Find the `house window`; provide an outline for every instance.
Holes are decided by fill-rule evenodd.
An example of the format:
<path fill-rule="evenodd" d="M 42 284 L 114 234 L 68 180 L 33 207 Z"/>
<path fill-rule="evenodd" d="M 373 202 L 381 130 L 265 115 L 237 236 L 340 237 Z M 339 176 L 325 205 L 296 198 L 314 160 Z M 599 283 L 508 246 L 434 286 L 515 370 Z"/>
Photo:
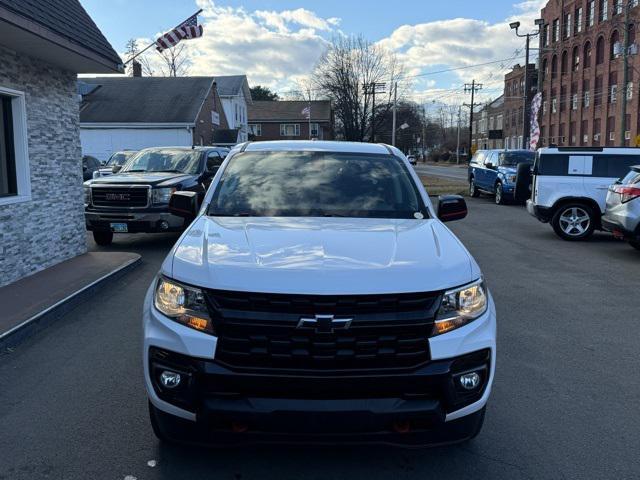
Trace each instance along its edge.
<path fill-rule="evenodd" d="M 565 16 L 563 28 L 564 28 L 564 37 L 565 39 L 570 37 L 571 35 L 571 29 L 572 25 L 571 20 L 571 14 L 567 13 Z"/>
<path fill-rule="evenodd" d="M 315 138 L 319 137 L 319 131 L 320 131 L 318 123 L 311 123 L 311 126 L 310 135 Z"/>
<path fill-rule="evenodd" d="M 584 68 L 589 68 L 591 65 L 591 42 L 587 41 L 584 46 Z"/>
<path fill-rule="evenodd" d="M 546 23 L 543 27 L 543 47 L 545 47 L 549 45 L 550 39 L 550 34 L 549 25 L 547 24 Z"/>
<path fill-rule="evenodd" d="M 575 27 L 574 31 L 575 33 L 579 33 L 582 31 L 583 11 L 582 7 L 580 7 L 576 10 L 575 17 Z"/>
<path fill-rule="evenodd" d="M 252 135 L 257 136 L 257 137 L 262 136 L 261 125 L 262 124 L 250 124 L 249 126 L 249 130 Z"/>
<path fill-rule="evenodd" d="M 604 39 L 602 36 L 598 38 L 596 46 L 596 65 L 602 64 L 604 61 Z"/>
<path fill-rule="evenodd" d="M 628 82 L 627 85 L 626 96 L 626 100 L 631 100 L 633 97 L 633 82 Z"/>
<path fill-rule="evenodd" d="M 594 26 L 595 22 L 595 0 L 591 0 L 588 4 L 587 23 L 588 26 L 590 27 Z"/>
<path fill-rule="evenodd" d="M 574 110 L 574 111 L 578 109 L 578 94 L 576 93 L 574 93 L 572 97 L 572 110 Z"/>
<path fill-rule="evenodd" d="M 552 34 L 553 42 L 557 42 L 559 39 L 559 19 L 555 19 L 553 22 L 552 30 Z"/>
<path fill-rule="evenodd" d="M 610 103 L 614 104 L 615 102 L 616 104 L 617 96 L 617 85 L 611 85 L 610 88 Z"/>
<path fill-rule="evenodd" d="M 588 108 L 590 105 L 590 90 L 589 92 L 588 90 L 584 92 L 584 108 Z"/>
<path fill-rule="evenodd" d="M 0 205 L 30 200 L 29 164 L 27 146 L 25 97 L 24 93 L 0 87 Z"/>
<path fill-rule="evenodd" d="M 623 4 L 622 0 L 614 0 L 614 15 L 617 15 L 622 13 L 623 9 Z"/>
<path fill-rule="evenodd" d="M 557 111 L 557 100 L 556 98 L 552 98 L 552 113 L 556 113 Z"/>
<path fill-rule="evenodd" d="M 542 106 L 542 113 L 545 114 L 547 113 L 547 101 L 543 101 Z"/>
<path fill-rule="evenodd" d="M 501 114 L 497 116 L 496 123 L 496 129 L 498 130 L 502 130 L 503 128 L 503 115 Z"/>
<path fill-rule="evenodd" d="M 300 136 L 300 125 L 298 124 L 281 124 L 280 127 L 280 135 L 283 136 Z"/>
<path fill-rule="evenodd" d="M 608 0 L 600 0 L 599 17 L 599 21 L 602 22 L 607 20 L 608 16 Z"/>

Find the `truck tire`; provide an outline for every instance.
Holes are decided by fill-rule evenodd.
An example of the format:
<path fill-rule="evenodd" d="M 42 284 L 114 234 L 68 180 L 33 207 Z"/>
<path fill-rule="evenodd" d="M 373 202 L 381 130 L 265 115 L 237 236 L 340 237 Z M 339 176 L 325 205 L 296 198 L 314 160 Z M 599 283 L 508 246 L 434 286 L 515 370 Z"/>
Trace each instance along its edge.
<path fill-rule="evenodd" d="M 515 190 L 514 191 L 514 198 L 516 202 L 523 203 L 531 196 L 531 191 L 530 191 L 532 179 L 531 170 L 531 166 L 526 163 L 521 163 L 517 165 Z"/>
<path fill-rule="evenodd" d="M 93 236 L 95 243 L 101 246 L 107 246 L 111 244 L 113 240 L 113 232 L 107 231 L 93 231 Z"/>
<path fill-rule="evenodd" d="M 475 184 L 475 181 L 473 177 L 471 177 L 469 183 L 469 194 L 471 197 L 476 198 L 480 196 L 480 193 Z"/>
<path fill-rule="evenodd" d="M 497 182 L 495 186 L 495 203 L 498 205 L 504 205 L 507 203 L 505 198 L 504 195 L 503 186 L 501 182 Z"/>
<path fill-rule="evenodd" d="M 575 241 L 584 240 L 590 237 L 594 232 L 597 220 L 593 209 L 589 206 L 583 203 L 568 203 L 558 207 L 552 219 L 551 224 L 556 234 L 561 238 L 568 241 Z"/>

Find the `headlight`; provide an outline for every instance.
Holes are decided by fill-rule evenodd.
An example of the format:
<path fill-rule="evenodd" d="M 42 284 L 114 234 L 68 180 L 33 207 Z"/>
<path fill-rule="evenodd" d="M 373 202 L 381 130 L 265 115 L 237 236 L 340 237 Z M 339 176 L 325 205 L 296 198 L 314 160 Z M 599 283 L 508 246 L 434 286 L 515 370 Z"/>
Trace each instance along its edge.
<path fill-rule="evenodd" d="M 432 336 L 440 335 L 463 326 L 474 320 L 486 312 L 488 306 L 486 288 L 482 279 L 478 280 L 465 286 L 445 292 L 440 308 L 437 314 Z"/>
<path fill-rule="evenodd" d="M 91 201 L 91 189 L 89 186 L 85 186 L 84 189 L 84 205 L 86 206 L 90 205 Z"/>
<path fill-rule="evenodd" d="M 177 190 L 173 187 L 171 188 L 158 188 L 152 190 L 152 204 L 168 204 L 172 194 Z"/>
<path fill-rule="evenodd" d="M 162 277 L 158 281 L 154 296 L 154 304 L 157 309 L 168 317 L 188 327 L 211 334 L 215 334 L 213 328 L 203 291 L 197 288 L 184 285 Z"/>
<path fill-rule="evenodd" d="M 516 182 L 517 178 L 517 176 L 515 175 L 508 175 L 507 177 L 509 182 L 514 183 Z"/>

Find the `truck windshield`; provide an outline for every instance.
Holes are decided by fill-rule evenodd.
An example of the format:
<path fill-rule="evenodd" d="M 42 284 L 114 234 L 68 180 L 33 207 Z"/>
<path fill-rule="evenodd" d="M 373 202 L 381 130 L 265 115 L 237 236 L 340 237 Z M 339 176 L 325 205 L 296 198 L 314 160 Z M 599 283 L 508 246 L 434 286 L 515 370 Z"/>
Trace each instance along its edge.
<path fill-rule="evenodd" d="M 126 163 L 120 172 L 174 172 L 190 174 L 196 174 L 198 170 L 202 153 L 190 150 L 168 149 L 159 149 L 140 152 Z"/>
<path fill-rule="evenodd" d="M 500 154 L 500 165 L 505 166 L 515 166 L 520 163 L 526 163 L 533 164 L 535 157 L 535 152 L 520 151 L 522 152 L 504 152 Z"/>
<path fill-rule="evenodd" d="M 226 167 L 213 195 L 208 212 L 212 216 L 354 217 L 369 218 L 420 219 L 428 217 L 428 212 L 410 175 L 404 164 L 395 156 L 326 152 L 302 152 L 246 152 L 235 155 Z"/>
<path fill-rule="evenodd" d="M 105 166 L 121 166 L 136 153 L 134 152 L 117 152 L 112 155 L 107 162 Z"/>

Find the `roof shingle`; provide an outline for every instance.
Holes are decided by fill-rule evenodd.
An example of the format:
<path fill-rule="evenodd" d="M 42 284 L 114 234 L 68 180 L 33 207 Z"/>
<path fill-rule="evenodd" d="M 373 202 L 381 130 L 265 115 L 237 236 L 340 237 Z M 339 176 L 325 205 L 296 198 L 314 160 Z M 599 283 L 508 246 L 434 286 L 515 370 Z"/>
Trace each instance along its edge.
<path fill-rule="evenodd" d="M 0 6 L 18 15 L 30 20 L 80 46 L 92 51 L 97 54 L 116 64 L 121 64 L 122 61 L 78 0 L 0 0 Z"/>
<path fill-rule="evenodd" d="M 80 113 L 80 123 L 194 123 L 197 115 L 214 81 L 214 77 L 98 77 L 94 78 L 81 78 L 81 82 L 100 86 L 84 97 Z"/>

